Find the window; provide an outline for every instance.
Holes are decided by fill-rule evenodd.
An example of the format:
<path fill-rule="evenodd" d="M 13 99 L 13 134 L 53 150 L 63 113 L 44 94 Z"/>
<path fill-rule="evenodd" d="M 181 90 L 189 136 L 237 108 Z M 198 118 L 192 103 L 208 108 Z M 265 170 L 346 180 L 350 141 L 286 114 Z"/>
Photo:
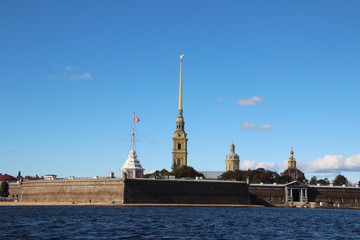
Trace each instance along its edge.
<path fill-rule="evenodd" d="M 181 149 L 181 143 L 178 143 L 178 149 Z"/>

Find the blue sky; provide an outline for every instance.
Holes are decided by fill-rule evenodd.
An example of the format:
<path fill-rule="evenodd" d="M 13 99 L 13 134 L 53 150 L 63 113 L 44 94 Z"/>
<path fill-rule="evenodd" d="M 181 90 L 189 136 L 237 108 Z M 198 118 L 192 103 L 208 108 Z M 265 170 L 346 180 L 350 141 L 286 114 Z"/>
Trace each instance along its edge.
<path fill-rule="evenodd" d="M 137 125 L 137 154 L 146 171 L 171 167 L 172 135 L 175 130 L 179 72 L 179 54 L 185 54 L 183 62 L 183 86 L 185 129 L 188 134 L 188 164 L 198 170 L 225 171 L 225 157 L 232 142 L 236 145 L 236 151 L 240 156 L 242 169 L 262 167 L 278 172 L 285 169 L 290 150 L 294 148 L 299 168 L 305 172 L 308 179 L 313 176 L 333 178 L 339 172 L 353 181 L 360 181 L 360 115 L 359 111 L 360 49 L 360 1 L 136 1 L 15 1 L 0 2 L 0 111 L 0 172 L 16 175 L 19 170 L 24 175 L 57 174 L 61 177 L 74 176 L 106 176 L 111 170 L 118 176 L 130 148 L 130 136 L 133 111 L 142 119 Z"/>

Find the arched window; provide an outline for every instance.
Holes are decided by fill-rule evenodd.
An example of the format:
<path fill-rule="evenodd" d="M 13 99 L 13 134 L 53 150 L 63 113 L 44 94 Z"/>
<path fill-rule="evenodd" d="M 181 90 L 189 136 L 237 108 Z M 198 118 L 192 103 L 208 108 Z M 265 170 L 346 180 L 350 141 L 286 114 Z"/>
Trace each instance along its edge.
<path fill-rule="evenodd" d="M 181 149 L 181 143 L 178 143 L 178 149 Z"/>

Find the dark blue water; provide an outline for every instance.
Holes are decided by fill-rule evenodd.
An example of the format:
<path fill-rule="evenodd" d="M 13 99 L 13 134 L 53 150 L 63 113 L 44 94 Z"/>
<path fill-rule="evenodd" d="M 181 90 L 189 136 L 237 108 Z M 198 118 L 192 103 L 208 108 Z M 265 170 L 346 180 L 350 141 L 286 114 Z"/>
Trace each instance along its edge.
<path fill-rule="evenodd" d="M 82 207 L 76 206 L 60 207 L 0 207 L 0 239 L 107 239 L 235 239 L 360 239 L 360 210 L 322 209 L 255 208 L 207 207 Z"/>

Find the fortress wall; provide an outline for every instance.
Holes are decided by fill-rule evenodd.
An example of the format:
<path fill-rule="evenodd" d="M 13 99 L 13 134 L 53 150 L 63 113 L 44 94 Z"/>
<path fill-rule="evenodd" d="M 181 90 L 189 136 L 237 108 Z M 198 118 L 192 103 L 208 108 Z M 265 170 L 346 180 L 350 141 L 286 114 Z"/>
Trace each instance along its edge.
<path fill-rule="evenodd" d="M 77 203 L 82 202 L 101 203 L 123 203 L 123 194 L 124 184 L 121 179 L 112 179 L 78 179 L 52 180 L 46 181 L 44 180 L 28 181 L 21 183 L 22 192 L 18 199 L 23 202 L 73 202 Z"/>
<path fill-rule="evenodd" d="M 113 203 L 156 203 L 201 204 L 252 204 L 270 206 L 278 206 L 284 204 L 285 196 L 285 187 L 280 185 L 248 185 L 244 183 L 227 181 L 185 180 L 128 179 L 124 182 L 120 179 L 109 179 L 80 179 L 52 180 L 48 181 L 42 180 L 26 181 L 21 184 L 9 183 L 9 191 L 10 195 L 18 196 L 19 201 L 26 202 L 45 202 L 90 203 L 102 203 L 106 204 Z M 352 207 L 360 207 L 360 188 L 350 187 L 316 187 L 312 186 L 308 188 L 308 198 L 309 202 L 330 202 L 343 204 Z"/>
<path fill-rule="evenodd" d="M 341 203 L 354 207 L 360 207 L 360 188 L 358 187 L 310 187 L 309 190 L 309 201 L 316 202 L 327 202 L 329 201 L 335 203 Z"/>
<path fill-rule="evenodd" d="M 125 182 L 124 199 L 124 203 L 181 203 L 194 204 L 198 203 L 207 204 L 250 204 L 248 190 L 248 186 L 244 183 L 236 182 L 216 181 L 190 180 L 171 180 L 149 179 L 127 179 Z"/>
<path fill-rule="evenodd" d="M 285 190 L 284 186 L 280 186 L 272 185 L 274 186 L 264 185 L 265 186 L 257 185 L 249 185 L 249 188 L 248 186 L 251 202 L 251 204 L 270 206 L 272 206 L 280 204 L 284 204 L 285 198 Z"/>
<path fill-rule="evenodd" d="M 325 202 L 342 203 L 351 207 L 360 207 L 360 188 L 350 187 L 308 187 L 308 202 Z M 251 204 L 255 204 L 271 206 L 276 205 L 284 204 L 285 198 L 285 190 L 284 186 L 255 185 L 251 185 L 248 187 L 251 201 Z"/>
<path fill-rule="evenodd" d="M 12 197 L 19 197 L 21 195 L 22 191 L 22 186 L 18 183 L 9 183 L 9 196 Z"/>

